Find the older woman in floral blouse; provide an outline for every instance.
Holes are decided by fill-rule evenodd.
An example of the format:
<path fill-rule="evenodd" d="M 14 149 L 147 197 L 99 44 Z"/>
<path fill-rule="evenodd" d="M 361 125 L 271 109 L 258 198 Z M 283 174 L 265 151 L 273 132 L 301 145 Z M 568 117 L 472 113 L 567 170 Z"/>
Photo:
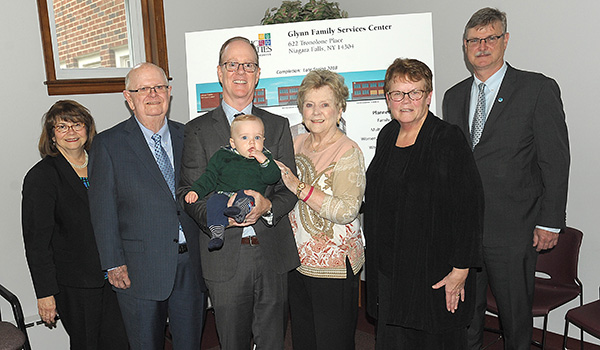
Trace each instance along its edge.
<path fill-rule="evenodd" d="M 303 118 L 303 123 L 310 133 L 298 135 L 294 140 L 295 156 L 299 177 L 295 176 L 285 165 L 279 163 L 285 185 L 298 196 L 299 201 L 290 215 L 299 254 L 301 265 L 289 275 L 289 300 L 291 311 L 293 345 L 295 350 L 308 349 L 354 349 L 354 334 L 357 320 L 359 273 L 365 260 L 363 238 L 358 217 L 365 187 L 365 171 L 363 155 L 357 144 L 346 136 L 338 127 L 342 113 L 345 109 L 348 90 L 341 75 L 325 70 L 310 71 L 302 82 L 298 95 L 298 106 Z"/>

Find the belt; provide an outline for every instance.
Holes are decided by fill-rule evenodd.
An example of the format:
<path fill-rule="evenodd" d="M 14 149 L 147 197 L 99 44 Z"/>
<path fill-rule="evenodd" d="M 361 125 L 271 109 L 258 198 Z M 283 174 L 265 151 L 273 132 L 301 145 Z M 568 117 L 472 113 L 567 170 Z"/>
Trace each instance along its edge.
<path fill-rule="evenodd" d="M 188 252 L 188 248 L 186 243 L 182 243 L 184 244 L 179 244 L 179 248 L 178 253 L 181 254 Z"/>
<path fill-rule="evenodd" d="M 258 245 L 259 243 L 259 241 L 257 237 L 255 236 L 250 236 L 248 237 L 242 237 L 241 242 L 241 244 L 248 244 L 251 246 Z"/>

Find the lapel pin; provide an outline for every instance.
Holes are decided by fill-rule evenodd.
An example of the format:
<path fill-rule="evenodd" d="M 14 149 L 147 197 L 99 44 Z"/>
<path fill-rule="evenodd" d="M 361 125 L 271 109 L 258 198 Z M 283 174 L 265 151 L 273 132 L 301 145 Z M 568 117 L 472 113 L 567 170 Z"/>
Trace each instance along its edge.
<path fill-rule="evenodd" d="M 498 100 L 499 103 L 503 102 L 504 99 L 501 97 L 499 97 Z"/>

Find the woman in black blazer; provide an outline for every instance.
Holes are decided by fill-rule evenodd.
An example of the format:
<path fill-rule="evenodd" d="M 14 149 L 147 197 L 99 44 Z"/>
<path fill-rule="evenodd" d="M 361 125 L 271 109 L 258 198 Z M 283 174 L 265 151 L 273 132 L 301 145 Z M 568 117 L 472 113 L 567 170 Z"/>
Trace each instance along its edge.
<path fill-rule="evenodd" d="M 55 325 L 57 313 L 70 337 L 70 349 L 127 349 L 128 345 L 124 327 L 116 297 L 102 271 L 89 213 L 87 172 L 88 156 L 87 152 L 96 133 L 94 121 L 87 108 L 74 101 L 64 100 L 55 103 L 43 117 L 43 128 L 38 147 L 42 158 L 26 175 L 23 183 L 22 224 L 26 255 L 38 302 L 38 312 L 43 322 L 50 326 Z"/>
<path fill-rule="evenodd" d="M 483 215 L 483 193 L 480 179 L 470 148 L 460 129 L 441 120 L 429 111 L 433 88 L 431 70 L 422 62 L 412 59 L 397 59 L 386 72 L 384 89 L 392 120 L 382 128 L 378 136 L 376 152 L 367 172 L 364 221 L 366 240 L 367 310 L 378 322 L 376 349 L 466 350 L 467 327 L 473 315 L 475 300 L 474 268 L 480 266 L 481 242 Z"/>

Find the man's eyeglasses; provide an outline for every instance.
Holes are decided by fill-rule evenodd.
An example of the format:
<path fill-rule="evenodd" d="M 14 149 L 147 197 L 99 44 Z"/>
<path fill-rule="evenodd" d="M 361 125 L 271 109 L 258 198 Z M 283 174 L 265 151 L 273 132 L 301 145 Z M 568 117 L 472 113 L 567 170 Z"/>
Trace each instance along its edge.
<path fill-rule="evenodd" d="M 55 132 L 61 134 L 66 134 L 71 128 L 74 132 L 78 132 L 82 130 L 85 126 L 85 124 L 80 122 L 78 122 L 70 125 L 64 124 L 59 124 L 54 126 Z"/>
<path fill-rule="evenodd" d="M 485 38 L 475 38 L 467 39 L 465 40 L 468 46 L 473 47 L 478 46 L 481 42 L 485 42 L 486 44 L 490 46 L 495 46 L 493 45 L 497 44 L 498 40 L 505 36 L 505 33 L 504 33 L 500 35 L 495 35 L 489 36 Z"/>
<path fill-rule="evenodd" d="M 167 85 L 156 85 L 158 86 L 148 87 L 141 87 L 137 89 L 133 90 L 128 90 L 129 92 L 138 93 L 144 95 L 146 95 L 153 91 L 158 94 L 167 92 L 169 86 Z"/>
<path fill-rule="evenodd" d="M 234 72 L 238 70 L 240 66 L 242 66 L 244 71 L 248 73 L 253 73 L 257 70 L 258 66 L 258 64 L 250 62 L 249 63 L 229 62 L 225 62 L 221 64 L 221 65 L 225 67 L 226 70 L 230 72 Z"/>
<path fill-rule="evenodd" d="M 409 99 L 413 101 L 417 101 L 421 99 L 424 95 L 426 91 L 420 90 L 413 90 L 408 92 L 398 91 L 392 91 L 388 92 L 388 97 L 393 101 L 397 102 L 401 102 L 407 94 L 409 98 Z"/>

